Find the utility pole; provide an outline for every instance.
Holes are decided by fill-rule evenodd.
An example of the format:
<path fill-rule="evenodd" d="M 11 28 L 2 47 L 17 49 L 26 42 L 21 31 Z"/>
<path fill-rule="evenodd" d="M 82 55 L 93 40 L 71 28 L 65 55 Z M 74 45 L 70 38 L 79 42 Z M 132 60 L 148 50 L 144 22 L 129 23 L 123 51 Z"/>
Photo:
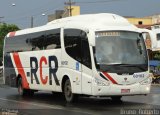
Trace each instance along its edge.
<path fill-rule="evenodd" d="M 74 2 L 73 2 L 70 0 L 68 1 L 70 2 L 64 2 L 66 3 L 64 4 L 69 6 L 69 16 L 72 16 L 72 5 L 76 3 Z"/>

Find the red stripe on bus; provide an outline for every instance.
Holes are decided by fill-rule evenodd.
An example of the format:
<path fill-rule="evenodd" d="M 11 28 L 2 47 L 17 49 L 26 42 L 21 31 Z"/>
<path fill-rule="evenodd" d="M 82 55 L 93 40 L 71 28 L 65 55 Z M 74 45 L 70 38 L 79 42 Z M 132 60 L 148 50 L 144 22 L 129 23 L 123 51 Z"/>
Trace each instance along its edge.
<path fill-rule="evenodd" d="M 23 88 L 28 89 L 29 89 L 29 83 L 27 81 L 25 73 L 21 63 L 20 58 L 18 53 L 13 53 L 13 57 L 17 68 L 19 74 L 21 75 L 23 83 L 21 84 L 23 84 Z"/>
<path fill-rule="evenodd" d="M 119 84 L 106 72 L 102 72 L 105 76 L 106 77 L 114 84 Z"/>
<path fill-rule="evenodd" d="M 10 32 L 9 35 L 9 37 L 14 37 L 16 32 Z"/>

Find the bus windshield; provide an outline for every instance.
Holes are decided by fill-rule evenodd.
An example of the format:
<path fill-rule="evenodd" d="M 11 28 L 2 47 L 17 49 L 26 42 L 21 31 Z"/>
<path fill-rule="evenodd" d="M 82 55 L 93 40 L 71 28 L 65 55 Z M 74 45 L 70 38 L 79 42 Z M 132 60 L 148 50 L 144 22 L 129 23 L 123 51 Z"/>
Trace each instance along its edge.
<path fill-rule="evenodd" d="M 134 32 L 124 31 L 110 31 L 106 32 L 96 32 L 96 36 L 95 55 L 97 69 L 99 69 L 102 71 L 108 71 L 113 72 L 117 71 L 117 69 L 121 72 L 134 72 L 147 71 L 148 64 L 148 60 L 145 45 L 144 40 L 142 34 Z M 119 68 L 116 67 L 118 66 Z M 127 68 L 130 67 L 132 68 Z"/>

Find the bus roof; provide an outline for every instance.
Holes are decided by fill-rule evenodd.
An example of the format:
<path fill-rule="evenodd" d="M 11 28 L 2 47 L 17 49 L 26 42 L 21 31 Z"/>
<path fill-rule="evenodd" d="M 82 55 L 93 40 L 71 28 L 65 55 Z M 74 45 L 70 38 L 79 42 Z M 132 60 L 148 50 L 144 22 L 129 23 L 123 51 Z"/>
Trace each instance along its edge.
<path fill-rule="evenodd" d="M 13 32 L 8 34 L 7 37 L 9 37 L 13 35 L 15 36 L 31 33 L 47 30 L 51 29 L 64 27 L 69 28 L 76 28 L 78 29 L 83 28 L 87 29 L 100 30 L 100 29 L 109 27 L 108 30 L 114 29 L 115 26 L 117 30 L 117 27 L 121 28 L 121 27 L 126 29 L 127 30 L 133 30 L 133 29 L 137 30 L 137 28 L 133 25 L 128 22 L 125 18 L 115 14 L 107 13 L 101 13 L 97 14 L 88 14 L 75 16 L 59 19 L 52 21 L 43 26 L 32 28 L 21 30 L 17 31 L 14 35 Z M 121 30 L 120 28 L 119 30 Z M 10 35 L 11 33 L 12 35 Z"/>
<path fill-rule="evenodd" d="M 115 14 L 107 13 L 100 13 L 98 14 L 89 14 L 81 15 L 70 17 L 60 19 L 56 20 L 53 21 L 48 23 L 47 25 L 60 24 L 65 27 L 66 25 L 66 27 L 75 26 L 83 26 L 84 28 L 88 28 L 97 29 L 101 28 L 108 26 L 123 26 L 127 27 L 125 26 L 131 27 L 129 26 L 133 27 L 133 25 L 128 22 L 128 20 L 123 17 L 120 16 Z"/>

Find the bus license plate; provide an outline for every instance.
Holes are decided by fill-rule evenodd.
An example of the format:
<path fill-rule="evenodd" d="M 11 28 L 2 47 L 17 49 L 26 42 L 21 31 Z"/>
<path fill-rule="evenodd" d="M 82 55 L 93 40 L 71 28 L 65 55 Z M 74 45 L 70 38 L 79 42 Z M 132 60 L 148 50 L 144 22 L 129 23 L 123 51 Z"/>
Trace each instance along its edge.
<path fill-rule="evenodd" d="M 121 89 L 121 93 L 130 93 L 130 89 Z"/>

